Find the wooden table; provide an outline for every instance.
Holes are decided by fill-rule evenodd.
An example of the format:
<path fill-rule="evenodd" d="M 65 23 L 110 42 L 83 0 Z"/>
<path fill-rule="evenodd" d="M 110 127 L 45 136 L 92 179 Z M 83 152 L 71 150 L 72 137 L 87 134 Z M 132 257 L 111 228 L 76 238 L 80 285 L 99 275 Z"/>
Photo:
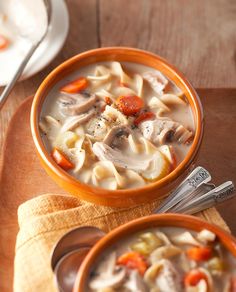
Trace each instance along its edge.
<path fill-rule="evenodd" d="M 50 71 L 63 61 L 80 52 L 102 46 L 129 46 L 149 50 L 166 58 L 182 70 L 197 89 L 202 99 L 206 114 L 206 124 L 204 141 L 200 157 L 200 163 L 211 171 L 217 183 L 230 179 L 236 181 L 236 142 L 234 125 L 236 116 L 236 69 L 236 36 L 235 32 L 236 22 L 236 1 L 204 0 L 194 1 L 178 0 L 174 1 L 150 0 L 67 0 L 70 16 L 70 29 L 67 41 L 63 49 L 54 61 L 44 70 L 33 77 L 16 85 L 9 99 L 0 115 L 0 148 L 2 146 L 7 126 L 12 115 L 23 99 L 34 93 L 41 82 Z M 219 206 L 220 212 L 230 227 L 232 231 L 236 236 L 236 222 L 233 217 L 236 212 L 236 199 Z"/>

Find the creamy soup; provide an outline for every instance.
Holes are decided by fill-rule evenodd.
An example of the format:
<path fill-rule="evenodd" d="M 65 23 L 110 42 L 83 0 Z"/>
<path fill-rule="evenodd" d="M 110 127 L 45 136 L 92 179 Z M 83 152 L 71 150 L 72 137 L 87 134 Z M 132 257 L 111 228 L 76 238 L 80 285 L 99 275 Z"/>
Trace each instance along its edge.
<path fill-rule="evenodd" d="M 166 228 L 151 229 L 135 234 L 129 238 L 118 243 L 111 248 L 99 259 L 92 271 L 85 291 L 98 292 L 113 292 L 117 291 L 128 292 L 178 292 L 182 291 L 191 292 L 236 292 L 236 260 L 222 245 L 217 238 L 215 234 L 208 230 L 203 230 L 198 233 L 179 228 Z"/>
<path fill-rule="evenodd" d="M 142 65 L 131 63 L 106 62 L 88 66 L 83 68 L 74 74 L 64 79 L 51 90 L 44 103 L 40 119 L 40 128 L 45 145 L 57 164 L 80 181 L 84 183 L 112 190 L 140 187 L 162 178 L 170 173 L 184 158 L 189 150 L 194 134 L 194 124 L 190 105 L 182 92 L 166 77 L 161 72 Z"/>

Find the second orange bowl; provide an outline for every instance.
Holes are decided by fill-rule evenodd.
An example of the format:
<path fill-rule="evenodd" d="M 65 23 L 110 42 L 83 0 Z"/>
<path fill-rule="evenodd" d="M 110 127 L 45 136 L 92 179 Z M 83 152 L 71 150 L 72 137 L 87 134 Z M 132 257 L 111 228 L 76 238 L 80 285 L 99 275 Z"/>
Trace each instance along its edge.
<path fill-rule="evenodd" d="M 206 229 L 216 234 L 217 237 L 227 250 L 236 258 L 236 240 L 231 235 L 215 225 L 209 223 L 193 216 L 184 215 L 176 214 L 160 214 L 156 215 L 153 215 L 134 220 L 119 227 L 115 229 L 98 241 L 85 258 L 82 264 L 79 269 L 76 280 L 74 286 L 73 292 L 85 292 L 89 279 L 89 277 L 97 262 L 100 257 L 110 248 L 119 242 L 141 231 L 145 231 L 147 229 L 157 227 L 178 227 L 197 232 Z"/>

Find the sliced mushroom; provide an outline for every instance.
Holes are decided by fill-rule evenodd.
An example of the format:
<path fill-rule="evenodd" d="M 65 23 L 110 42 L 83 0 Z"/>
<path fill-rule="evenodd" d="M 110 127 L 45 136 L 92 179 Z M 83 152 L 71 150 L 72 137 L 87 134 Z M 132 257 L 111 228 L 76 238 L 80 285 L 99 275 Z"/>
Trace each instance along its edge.
<path fill-rule="evenodd" d="M 163 259 L 153 265 L 145 272 L 144 276 L 144 280 L 147 284 L 149 288 L 158 288 L 160 292 L 165 292 L 169 291 L 174 292 L 178 292 L 183 290 L 181 286 L 181 279 L 179 274 L 172 264 L 169 260 Z"/>
<path fill-rule="evenodd" d="M 73 116 L 76 115 L 83 113 L 91 109 L 95 104 L 97 100 L 97 96 L 95 94 L 91 94 L 87 92 L 81 92 L 83 93 L 73 94 L 66 94 L 64 93 L 60 96 L 58 101 L 62 114 L 67 115 Z"/>
<path fill-rule="evenodd" d="M 95 276 L 92 277 L 90 282 L 89 283 L 89 287 L 92 289 L 97 290 L 105 288 L 114 288 L 118 286 L 122 283 L 126 276 L 126 272 L 124 268 L 122 267 L 116 267 L 116 252 L 110 252 L 105 258 L 99 265 L 97 269 L 95 271 Z"/>
<path fill-rule="evenodd" d="M 190 232 L 186 231 L 171 238 L 172 242 L 179 245 L 190 245 L 199 246 L 201 245 L 193 236 Z"/>
<path fill-rule="evenodd" d="M 167 142 L 171 140 L 171 138 L 174 134 L 174 130 L 169 128 L 164 128 L 160 133 L 158 137 L 159 143 L 161 145 L 165 144 L 166 140 Z"/>
<path fill-rule="evenodd" d="M 95 110 L 93 109 L 92 109 L 86 113 L 83 114 L 70 117 L 67 118 L 64 123 L 60 131 L 63 132 L 70 130 L 72 130 L 78 126 L 78 125 L 83 124 L 90 120 L 95 114 Z"/>
<path fill-rule="evenodd" d="M 165 138 L 166 137 L 167 139 L 167 134 L 166 130 L 168 130 L 168 133 L 174 133 L 172 132 L 176 129 L 175 122 L 166 119 L 162 120 L 157 119 L 155 120 L 150 120 L 140 123 L 139 127 L 144 137 L 145 138 L 157 144 L 162 144 L 164 141 L 160 141 L 160 135 L 164 129 Z M 164 137 L 162 135 L 161 140 L 163 140 Z"/>
<path fill-rule="evenodd" d="M 174 139 L 180 143 L 186 143 L 192 136 L 192 132 L 188 130 L 187 130 L 184 126 L 180 125 L 176 128 L 174 135 Z"/>
<path fill-rule="evenodd" d="M 106 135 L 103 141 L 106 144 L 110 146 L 115 144 L 113 143 L 116 143 L 116 139 L 120 139 L 124 137 L 126 137 L 127 138 L 131 132 L 130 128 L 128 126 L 124 125 L 119 125 L 121 126 L 116 126 L 111 129 Z"/>
<path fill-rule="evenodd" d="M 168 83 L 168 79 L 159 71 L 153 71 L 149 72 L 145 72 L 143 75 L 143 78 L 149 83 L 152 88 L 158 95 L 162 95 L 164 90 Z"/>
<path fill-rule="evenodd" d="M 165 259 L 173 257 L 182 253 L 182 250 L 179 248 L 173 245 L 168 245 L 160 247 L 159 247 L 152 252 L 150 256 L 151 263 L 153 264 L 157 262 L 162 259 Z"/>
<path fill-rule="evenodd" d="M 95 142 L 93 146 L 93 150 L 94 154 L 98 157 L 98 159 L 103 161 L 106 160 L 113 162 L 115 166 L 127 169 L 131 169 L 139 172 L 143 171 L 147 169 L 150 163 L 151 159 L 150 157 L 147 157 L 147 159 L 143 159 L 130 157 L 122 153 L 121 151 L 113 149 L 104 143 L 102 142 Z"/>
<path fill-rule="evenodd" d="M 119 270 L 114 272 L 113 274 L 109 275 L 109 277 L 105 276 L 101 274 L 96 276 L 92 278 L 89 284 L 89 287 L 92 289 L 96 290 L 109 287 L 110 288 L 114 288 L 119 287 L 124 280 L 126 276 L 126 272 L 125 268 L 121 267 L 119 267 Z"/>
<path fill-rule="evenodd" d="M 150 120 L 140 123 L 139 127 L 144 137 L 145 138 L 151 141 L 156 144 L 161 145 L 165 144 L 167 142 L 176 141 L 180 143 L 184 143 L 192 136 L 192 132 L 185 128 L 177 122 L 167 119 L 156 119 L 154 120 Z"/>
<path fill-rule="evenodd" d="M 127 288 L 129 292 L 147 292 L 148 290 L 148 289 L 145 283 L 137 270 L 131 270 L 129 276 L 124 285 L 124 288 Z"/>
<path fill-rule="evenodd" d="M 101 274 L 105 276 L 109 276 L 114 273 L 113 272 L 115 268 L 116 264 L 116 253 L 117 252 L 113 251 L 107 255 L 100 263 L 96 271 L 96 273 Z"/>

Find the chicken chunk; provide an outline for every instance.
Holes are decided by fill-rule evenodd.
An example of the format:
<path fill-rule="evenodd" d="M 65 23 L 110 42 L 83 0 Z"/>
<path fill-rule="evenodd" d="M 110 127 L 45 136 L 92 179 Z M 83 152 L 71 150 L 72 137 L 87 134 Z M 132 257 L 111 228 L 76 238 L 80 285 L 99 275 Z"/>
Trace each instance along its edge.
<path fill-rule="evenodd" d="M 192 136 L 192 132 L 187 129 L 178 123 L 168 119 L 156 119 L 154 120 L 150 120 L 140 123 L 139 127 L 144 137 L 145 138 L 150 141 L 154 143 L 154 144 L 161 145 L 165 144 L 167 142 L 176 141 L 180 143 L 186 143 L 191 136 Z"/>

